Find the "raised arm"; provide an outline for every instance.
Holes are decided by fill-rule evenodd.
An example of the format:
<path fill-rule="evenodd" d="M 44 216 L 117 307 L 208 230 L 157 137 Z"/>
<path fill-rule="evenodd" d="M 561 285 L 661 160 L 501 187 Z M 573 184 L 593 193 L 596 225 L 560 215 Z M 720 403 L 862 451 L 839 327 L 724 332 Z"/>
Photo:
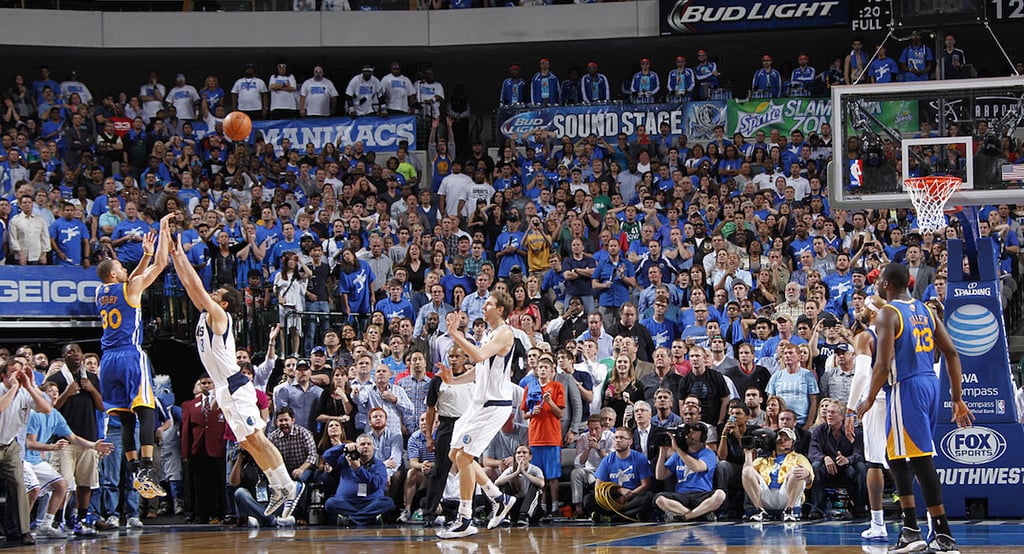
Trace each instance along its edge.
<path fill-rule="evenodd" d="M 469 341 L 458 328 L 458 311 L 447 314 L 448 333 L 453 339 L 467 354 L 471 360 L 475 363 L 485 360 L 495 355 L 507 355 L 512 347 L 514 337 L 511 330 L 507 327 L 500 329 L 493 337 L 491 341 L 479 347 Z"/>
<path fill-rule="evenodd" d="M 168 253 L 171 240 L 170 229 L 170 223 L 174 214 L 167 214 L 160 220 L 160 237 L 155 249 L 155 257 L 153 248 L 155 235 L 152 231 L 147 234 L 143 241 L 143 260 L 129 278 L 126 287 L 126 296 L 137 305 L 140 300 L 142 292 L 152 284 L 166 268 L 168 261 Z M 146 261 L 150 256 L 154 257 L 152 265 L 147 265 Z"/>
<path fill-rule="evenodd" d="M 200 278 L 189 261 L 186 254 L 181 246 L 181 240 L 179 235 L 177 246 L 172 253 L 173 264 L 179 279 L 192 302 L 199 310 L 208 312 L 207 320 L 213 333 L 222 334 L 227 330 L 227 316 L 223 309 L 206 291 Z"/>

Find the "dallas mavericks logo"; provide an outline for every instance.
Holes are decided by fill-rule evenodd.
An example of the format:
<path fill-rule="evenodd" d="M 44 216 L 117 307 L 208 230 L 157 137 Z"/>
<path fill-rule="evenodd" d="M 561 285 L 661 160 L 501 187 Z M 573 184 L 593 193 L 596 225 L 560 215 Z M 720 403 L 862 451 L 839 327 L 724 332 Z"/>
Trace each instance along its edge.
<path fill-rule="evenodd" d="M 984 355 L 994 347 L 999 338 L 999 322 L 994 314 L 985 307 L 975 304 L 967 304 L 957 309 L 950 315 L 946 324 L 951 337 L 958 352 L 962 355 L 976 357 Z"/>

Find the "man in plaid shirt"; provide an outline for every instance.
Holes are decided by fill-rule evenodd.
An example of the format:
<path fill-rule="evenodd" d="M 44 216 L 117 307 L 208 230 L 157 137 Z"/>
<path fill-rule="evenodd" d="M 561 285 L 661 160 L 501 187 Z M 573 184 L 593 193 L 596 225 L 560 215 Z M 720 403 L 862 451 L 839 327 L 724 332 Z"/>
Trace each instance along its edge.
<path fill-rule="evenodd" d="M 318 456 L 313 435 L 309 430 L 295 423 L 294 412 L 290 407 L 285 406 L 277 409 L 275 413 L 276 429 L 270 433 L 268 437 L 270 441 L 280 452 L 286 468 L 295 480 L 304 483 L 308 482 L 313 470 L 317 464 Z M 307 500 L 303 499 L 297 505 L 295 512 L 297 522 L 306 519 Z"/>
<path fill-rule="evenodd" d="M 419 430 L 412 434 L 408 441 L 407 450 L 409 463 L 404 490 L 404 507 L 398 519 L 398 523 L 407 523 L 417 521 L 422 521 L 422 511 L 418 509 L 415 515 L 410 515 L 414 498 L 418 490 L 426 485 L 427 481 L 431 476 L 434 468 L 435 452 L 428 449 L 426 437 L 426 413 L 419 417 Z"/>
<path fill-rule="evenodd" d="M 412 406 L 411 410 L 403 413 L 403 419 L 407 432 L 415 434 L 415 430 L 421 428 L 419 424 L 421 417 L 427 411 L 426 398 L 432 376 L 426 373 L 426 359 L 422 352 L 416 351 L 409 351 L 404 359 L 410 374 L 397 380 L 397 386 L 405 390 L 407 396 Z"/>

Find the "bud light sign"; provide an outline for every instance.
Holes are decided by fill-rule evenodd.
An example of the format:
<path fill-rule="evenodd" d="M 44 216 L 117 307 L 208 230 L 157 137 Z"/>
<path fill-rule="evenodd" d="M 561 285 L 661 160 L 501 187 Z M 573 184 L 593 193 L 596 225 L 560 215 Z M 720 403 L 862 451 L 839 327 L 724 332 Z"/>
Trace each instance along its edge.
<path fill-rule="evenodd" d="M 777 29 L 848 26 L 850 7 L 848 0 L 835 0 L 792 2 L 785 0 L 660 0 L 661 35 L 699 34 Z"/>
<path fill-rule="evenodd" d="M 532 133 L 538 130 L 546 130 L 550 127 L 552 119 L 551 114 L 540 111 L 530 111 L 517 114 L 507 119 L 501 126 L 501 132 L 505 137 L 522 136 Z"/>
<path fill-rule="evenodd" d="M 990 428 L 979 426 L 964 428 L 958 428 L 946 434 L 941 441 L 941 447 L 944 454 L 951 460 L 968 465 L 978 465 L 996 461 L 1006 452 L 1007 446 L 1006 440 L 1001 434 Z"/>

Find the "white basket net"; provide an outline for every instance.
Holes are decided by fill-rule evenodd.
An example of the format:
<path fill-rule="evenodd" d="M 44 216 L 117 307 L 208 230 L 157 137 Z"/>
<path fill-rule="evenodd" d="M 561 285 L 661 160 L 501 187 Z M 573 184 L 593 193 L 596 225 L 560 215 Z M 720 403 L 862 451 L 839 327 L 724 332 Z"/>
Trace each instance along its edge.
<path fill-rule="evenodd" d="M 962 179 L 954 176 L 927 176 L 905 179 L 904 184 L 904 189 L 909 195 L 917 214 L 917 227 L 922 234 L 930 234 L 944 229 L 947 225 L 943 210 L 946 203 L 962 184 Z"/>

